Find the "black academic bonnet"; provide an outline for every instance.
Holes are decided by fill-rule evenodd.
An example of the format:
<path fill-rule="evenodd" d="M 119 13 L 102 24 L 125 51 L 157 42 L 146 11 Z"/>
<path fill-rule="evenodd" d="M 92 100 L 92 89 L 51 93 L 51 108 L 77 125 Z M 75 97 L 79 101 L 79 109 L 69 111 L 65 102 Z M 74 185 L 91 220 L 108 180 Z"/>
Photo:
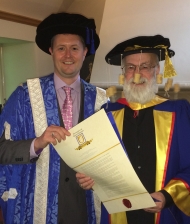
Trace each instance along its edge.
<path fill-rule="evenodd" d="M 95 24 L 94 19 L 89 19 L 79 14 L 59 13 L 55 14 L 52 14 L 43 20 L 38 26 L 36 32 L 36 37 L 35 39 L 36 43 L 41 50 L 49 54 L 50 54 L 49 49 L 51 45 L 51 41 L 54 36 L 58 34 L 75 34 L 80 36 L 84 39 L 85 43 L 85 44 L 88 49 L 87 55 L 95 54 L 95 52 L 99 45 L 100 41 L 98 36 L 96 32 L 96 28 Z"/>
<path fill-rule="evenodd" d="M 125 41 L 118 44 L 106 55 L 105 59 L 107 63 L 114 65 L 121 65 L 121 54 L 123 58 L 128 55 L 139 53 L 153 53 L 157 54 L 160 61 L 165 60 L 166 55 L 167 53 L 169 57 L 175 56 L 175 52 L 173 50 L 169 49 L 170 45 L 170 42 L 168 38 L 164 38 L 164 37 L 160 35 L 157 35 L 153 36 L 139 36 Z"/>

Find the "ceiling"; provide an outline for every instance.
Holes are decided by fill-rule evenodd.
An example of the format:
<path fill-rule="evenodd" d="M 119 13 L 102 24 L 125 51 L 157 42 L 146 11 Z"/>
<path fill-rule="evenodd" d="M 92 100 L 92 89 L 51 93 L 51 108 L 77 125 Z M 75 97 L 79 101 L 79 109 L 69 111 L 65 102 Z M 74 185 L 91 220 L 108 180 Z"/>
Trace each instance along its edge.
<path fill-rule="evenodd" d="M 0 0 L 0 19 L 3 19 L 11 21 L 23 23 L 24 20 L 27 25 L 37 26 L 41 21 L 52 13 L 62 12 L 79 13 L 89 18 L 94 18 L 96 22 L 96 29 L 98 34 L 100 29 L 104 9 L 104 5 L 106 0 Z M 0 45 L 13 44 L 17 44 L 19 40 L 9 39 L 0 37 Z"/>
<path fill-rule="evenodd" d="M 71 5 L 71 4 L 76 1 L 79 2 L 85 1 L 83 0 L 35 0 L 15 0 L 17 1 L 11 0 L 1 0 L 1 6 L 0 10 L 3 11 L 11 13 L 17 15 L 19 15 L 35 19 L 40 20 L 42 20 L 50 14 L 62 11 L 67 11 L 67 10 Z"/>

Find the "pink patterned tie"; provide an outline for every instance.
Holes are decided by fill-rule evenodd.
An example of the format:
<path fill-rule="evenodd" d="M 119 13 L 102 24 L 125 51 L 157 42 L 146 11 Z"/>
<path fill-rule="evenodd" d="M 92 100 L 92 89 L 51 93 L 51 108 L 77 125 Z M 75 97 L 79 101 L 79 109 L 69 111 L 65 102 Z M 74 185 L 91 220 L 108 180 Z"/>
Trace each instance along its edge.
<path fill-rule="evenodd" d="M 62 112 L 62 116 L 64 124 L 66 129 L 69 130 L 71 127 L 72 129 L 72 107 L 73 107 L 72 103 L 71 92 L 71 88 L 66 86 L 63 87 L 63 88 L 66 94 L 66 98 L 63 105 Z"/>

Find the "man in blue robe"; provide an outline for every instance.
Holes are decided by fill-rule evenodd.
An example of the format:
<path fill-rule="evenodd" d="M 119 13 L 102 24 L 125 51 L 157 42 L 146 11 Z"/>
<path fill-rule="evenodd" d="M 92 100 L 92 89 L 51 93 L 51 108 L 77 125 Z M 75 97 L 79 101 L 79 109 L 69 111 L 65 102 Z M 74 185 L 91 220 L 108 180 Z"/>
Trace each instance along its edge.
<path fill-rule="evenodd" d="M 59 157 L 53 146 L 58 141 L 63 140 L 70 135 L 69 131 L 65 128 L 66 120 L 62 120 L 62 108 L 67 97 L 64 88 L 69 88 L 71 92 L 72 108 L 72 126 L 92 115 L 96 111 L 107 101 L 105 91 L 92 85 L 87 83 L 80 78 L 80 70 L 84 60 L 87 55 L 94 54 L 99 45 L 99 38 L 96 32 L 95 24 L 93 19 L 88 19 L 80 14 L 58 13 L 49 16 L 41 22 L 37 28 L 36 42 L 40 49 L 52 56 L 54 64 L 54 73 L 39 79 L 32 79 L 17 88 L 11 95 L 6 104 L 0 117 L 0 205 L 2 209 L 4 220 L 6 224 L 27 224 L 31 223 L 40 224 L 65 224 L 72 223 L 83 224 L 87 223 L 91 224 L 96 222 L 91 191 L 86 191 L 77 184 L 74 171 L 67 166 Z"/>
<path fill-rule="evenodd" d="M 108 112 L 111 111 L 130 160 L 137 175 L 147 190 L 155 200 L 155 207 L 132 211 L 128 208 L 125 216 L 126 220 L 123 219 L 123 214 L 115 214 L 107 215 L 107 222 L 101 221 L 105 224 L 127 224 L 172 224 L 176 223 L 185 224 L 190 223 L 190 130 L 190 104 L 185 100 L 169 100 L 156 95 L 158 88 L 156 80 L 161 78 L 159 61 L 165 60 L 164 70 L 164 77 L 172 78 L 175 72 L 169 57 L 175 55 L 174 51 L 170 49 L 170 40 L 160 35 L 154 36 L 140 36 L 125 41 L 117 45 L 107 54 L 105 59 L 109 64 L 118 66 L 122 65 L 124 77 L 123 97 L 114 103 L 109 103 L 102 107 Z M 82 184 L 84 189 L 89 189 L 93 186 L 94 182 L 78 172 L 77 176 L 79 184 Z M 166 91 L 171 87 L 171 78 L 166 84 Z M 102 215 L 106 216 L 106 210 Z"/>

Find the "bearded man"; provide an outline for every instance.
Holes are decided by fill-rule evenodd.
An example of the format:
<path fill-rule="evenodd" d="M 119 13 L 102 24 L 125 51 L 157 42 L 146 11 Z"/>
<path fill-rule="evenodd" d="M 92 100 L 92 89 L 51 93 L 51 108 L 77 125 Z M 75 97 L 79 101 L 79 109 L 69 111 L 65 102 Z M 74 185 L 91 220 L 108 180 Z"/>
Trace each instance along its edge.
<path fill-rule="evenodd" d="M 185 100 L 168 100 L 157 95 L 158 88 L 156 82 L 156 78 L 159 74 L 160 70 L 159 60 L 168 60 L 170 56 L 175 54 L 170 48 L 170 40 L 160 35 L 155 36 L 139 36 L 123 42 L 115 46 L 106 56 L 106 61 L 113 65 L 121 65 L 121 55 L 122 55 L 124 74 L 125 78 L 124 87 L 124 98 L 120 98 L 116 103 L 110 103 L 107 105 L 103 106 L 107 112 L 112 111 L 116 123 L 128 155 L 134 169 L 139 178 L 147 190 L 155 200 L 156 207 L 126 212 L 126 220 L 122 219 L 117 216 L 117 221 L 111 217 L 107 223 L 127 224 L 172 224 L 176 223 L 185 224 L 190 223 L 190 159 L 190 108 L 189 103 Z M 86 189 L 91 188 L 94 184 L 93 180 L 78 173 L 77 178 L 78 182 Z M 169 71 L 168 76 L 172 75 Z"/>
<path fill-rule="evenodd" d="M 137 102 L 143 104 L 153 99 L 158 91 L 158 86 L 156 83 L 156 74 L 158 74 L 160 69 L 158 57 L 155 54 L 151 53 L 146 53 L 140 54 L 142 53 L 133 54 L 126 57 L 123 60 L 124 67 L 123 68 L 124 72 L 126 75 L 124 84 L 123 88 L 125 97 L 128 102 Z M 138 83 L 134 83 L 134 72 L 139 72 L 143 75 L 141 75 Z M 141 63 L 138 67 L 139 59 L 140 57 L 141 59 Z"/>

